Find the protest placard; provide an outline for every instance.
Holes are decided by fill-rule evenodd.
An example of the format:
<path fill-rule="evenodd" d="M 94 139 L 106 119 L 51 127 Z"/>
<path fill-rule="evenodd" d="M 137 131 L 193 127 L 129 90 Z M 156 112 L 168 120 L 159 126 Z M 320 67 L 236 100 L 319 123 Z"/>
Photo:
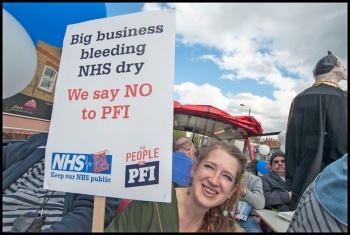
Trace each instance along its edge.
<path fill-rule="evenodd" d="M 171 184 L 173 121 L 173 101 L 175 46 L 175 12 L 167 11 L 152 11 L 93 20 L 67 26 L 63 47 L 46 150 L 44 188 L 99 196 L 125 198 L 149 201 L 171 202 Z"/>

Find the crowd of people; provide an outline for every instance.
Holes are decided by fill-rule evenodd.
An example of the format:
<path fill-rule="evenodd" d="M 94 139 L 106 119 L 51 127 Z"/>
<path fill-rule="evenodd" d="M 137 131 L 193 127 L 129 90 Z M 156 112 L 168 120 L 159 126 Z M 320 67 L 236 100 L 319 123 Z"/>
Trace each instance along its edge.
<path fill-rule="evenodd" d="M 106 198 L 104 225 L 104 232 L 272 232 L 255 213 L 254 210 L 266 209 L 278 212 L 294 211 L 293 216 L 286 232 L 347 232 L 347 93 L 336 84 L 342 79 L 347 79 L 344 65 L 340 59 L 329 52 L 327 56 L 322 57 L 317 63 L 313 71 L 315 82 L 310 88 L 304 90 L 293 99 L 290 109 L 287 127 L 285 152 L 278 150 L 273 152 L 268 160 L 268 173 L 260 176 L 257 167 L 258 160 L 247 161 L 246 157 L 238 147 L 225 141 L 215 141 L 197 150 L 194 143 L 188 137 L 180 137 L 174 144 L 172 159 L 172 196 L 171 203 L 132 200 L 121 211 L 119 198 Z M 24 142 L 9 144 L 3 147 L 3 232 L 92 232 L 94 198 L 90 195 L 77 194 L 44 189 L 45 149 L 37 147 L 46 145 L 47 134 L 33 135 Z M 252 208 L 245 219 L 235 217 L 240 213 L 237 205 L 242 201 Z"/>

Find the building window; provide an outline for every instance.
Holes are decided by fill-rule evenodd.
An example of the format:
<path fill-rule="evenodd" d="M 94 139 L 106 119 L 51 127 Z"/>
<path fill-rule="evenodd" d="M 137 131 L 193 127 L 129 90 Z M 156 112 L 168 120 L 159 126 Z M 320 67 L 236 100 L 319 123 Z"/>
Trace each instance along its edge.
<path fill-rule="evenodd" d="M 56 79 L 57 73 L 58 72 L 51 67 L 47 66 L 46 65 L 42 76 L 41 79 L 39 86 L 40 89 L 50 92 L 52 92 L 53 86 Z"/>

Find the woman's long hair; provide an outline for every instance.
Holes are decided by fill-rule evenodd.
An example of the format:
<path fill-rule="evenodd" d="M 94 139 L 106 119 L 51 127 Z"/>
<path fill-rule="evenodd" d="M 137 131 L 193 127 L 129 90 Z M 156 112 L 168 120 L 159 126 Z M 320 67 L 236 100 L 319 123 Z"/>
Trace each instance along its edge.
<path fill-rule="evenodd" d="M 239 165 L 237 173 L 235 180 L 234 185 L 238 185 L 237 191 L 228 199 L 220 205 L 213 207 L 208 210 L 204 216 L 202 225 L 197 232 L 232 232 L 237 227 L 239 228 L 235 219 L 229 214 L 225 217 L 223 214 L 224 211 L 232 211 L 233 207 L 238 201 L 241 197 L 241 187 L 239 187 L 241 182 L 241 178 L 245 171 L 247 160 L 243 153 L 233 144 L 222 141 L 218 141 L 212 143 L 206 147 L 201 149 L 199 154 L 197 162 L 194 167 L 195 172 L 201 163 L 211 151 L 219 149 L 223 150 L 237 160 Z"/>

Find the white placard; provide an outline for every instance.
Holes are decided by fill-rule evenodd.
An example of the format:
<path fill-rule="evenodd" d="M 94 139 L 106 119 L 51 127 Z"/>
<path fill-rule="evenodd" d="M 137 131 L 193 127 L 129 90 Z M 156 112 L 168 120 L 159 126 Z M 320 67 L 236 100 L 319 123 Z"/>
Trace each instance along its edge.
<path fill-rule="evenodd" d="M 51 122 L 46 150 L 44 188 L 62 191 L 101 196 L 125 198 L 148 201 L 171 202 L 172 149 L 173 129 L 173 101 L 175 46 L 175 11 L 165 11 L 152 11 L 94 20 L 67 26 L 63 46 L 59 72 L 57 80 Z"/>

